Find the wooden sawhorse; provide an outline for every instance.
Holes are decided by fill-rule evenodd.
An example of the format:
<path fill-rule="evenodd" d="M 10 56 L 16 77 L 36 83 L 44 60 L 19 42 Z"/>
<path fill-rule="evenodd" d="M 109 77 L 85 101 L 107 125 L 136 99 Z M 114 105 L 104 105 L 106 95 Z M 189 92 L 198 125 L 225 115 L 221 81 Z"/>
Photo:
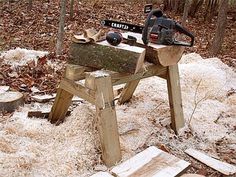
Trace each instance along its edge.
<path fill-rule="evenodd" d="M 98 70 L 91 73 L 91 68 L 75 65 L 67 65 L 65 76 L 61 81 L 57 93 L 56 98 L 49 117 L 50 122 L 58 124 L 62 122 L 71 103 L 73 95 L 77 95 L 96 106 L 96 115 L 98 123 L 98 129 L 100 138 L 102 153 L 102 159 L 107 166 L 111 166 L 121 160 L 121 154 L 117 122 L 114 99 L 113 86 L 126 83 L 126 85 L 121 94 L 118 102 L 121 104 L 129 100 L 132 96 L 138 84 L 141 79 L 153 76 L 158 76 L 167 80 L 168 91 L 171 114 L 171 123 L 173 130 L 177 133 L 180 128 L 184 126 L 184 122 L 181 97 L 180 85 L 179 78 L 178 65 L 168 66 L 157 65 L 151 64 L 134 74 L 127 74 L 109 71 L 104 71 Z M 85 85 L 76 82 L 85 78 Z"/>

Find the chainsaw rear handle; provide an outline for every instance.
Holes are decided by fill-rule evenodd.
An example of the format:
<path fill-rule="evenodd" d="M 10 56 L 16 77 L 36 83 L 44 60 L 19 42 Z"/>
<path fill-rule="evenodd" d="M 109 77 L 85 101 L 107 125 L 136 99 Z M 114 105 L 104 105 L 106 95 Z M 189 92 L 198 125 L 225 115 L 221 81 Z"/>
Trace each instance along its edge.
<path fill-rule="evenodd" d="M 142 35 L 142 39 L 144 44 L 147 45 L 149 41 L 147 40 L 149 40 L 148 37 L 148 30 L 149 26 L 151 26 L 152 19 L 151 21 L 152 16 L 155 16 L 157 18 L 163 16 L 163 14 L 161 10 L 160 9 L 156 9 L 154 10 L 153 10 L 149 13 L 147 18 L 145 22 L 145 24 Z"/>
<path fill-rule="evenodd" d="M 176 21 L 175 26 L 175 30 L 179 32 L 180 33 L 184 34 L 189 37 L 191 38 L 191 42 L 184 46 L 187 46 L 192 47 L 194 43 L 194 35 L 185 28 L 178 23 Z"/>

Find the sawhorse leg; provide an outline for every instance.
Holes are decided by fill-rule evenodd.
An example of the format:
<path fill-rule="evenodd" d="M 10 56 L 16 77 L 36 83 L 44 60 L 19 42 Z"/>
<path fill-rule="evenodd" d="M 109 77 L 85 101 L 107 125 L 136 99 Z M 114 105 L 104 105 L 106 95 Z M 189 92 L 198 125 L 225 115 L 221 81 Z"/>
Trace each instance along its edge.
<path fill-rule="evenodd" d="M 136 88 L 137 87 L 140 80 L 134 80 L 136 81 L 132 81 L 126 84 L 124 88 L 121 93 L 121 95 L 118 101 L 119 104 L 122 104 L 129 101 L 131 99 L 134 92 Z"/>
<path fill-rule="evenodd" d="M 116 115 L 113 90 L 111 78 L 109 75 L 99 76 L 90 75 L 89 77 L 94 81 L 95 95 L 96 115 L 98 123 L 98 129 L 101 143 L 102 157 L 103 160 L 106 165 L 110 167 L 114 165 L 121 160 L 121 155 L 119 138 L 117 122 Z"/>
<path fill-rule="evenodd" d="M 167 73 L 167 83 L 168 91 L 169 101 L 171 116 L 171 123 L 172 129 L 176 132 L 174 133 L 178 133 L 178 130 L 184 126 L 184 120 L 182 104 L 181 92 L 179 75 L 178 66 L 179 65 L 175 65 L 171 66 L 168 66 Z"/>
<path fill-rule="evenodd" d="M 73 94 L 68 92 L 65 90 L 61 88 L 58 88 L 57 91 L 56 97 L 50 113 L 49 116 L 49 121 L 52 123 L 57 125 L 63 122 L 69 107 L 72 101 L 73 95 Z M 85 71 L 85 67 L 80 66 L 76 65 L 67 65 L 65 74 L 65 78 L 72 80 L 76 80 L 81 78 L 83 75 Z"/>
<path fill-rule="evenodd" d="M 70 93 L 60 88 L 58 88 L 57 91 L 56 98 L 50 113 L 49 116 L 49 121 L 54 124 L 59 124 L 63 121 L 65 117 L 72 100 L 73 94 Z"/>

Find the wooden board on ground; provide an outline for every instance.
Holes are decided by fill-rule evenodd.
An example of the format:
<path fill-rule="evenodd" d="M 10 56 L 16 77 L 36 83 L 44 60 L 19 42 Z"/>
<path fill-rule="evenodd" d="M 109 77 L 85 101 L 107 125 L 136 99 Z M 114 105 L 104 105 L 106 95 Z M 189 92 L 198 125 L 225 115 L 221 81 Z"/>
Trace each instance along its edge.
<path fill-rule="evenodd" d="M 169 66 L 177 64 L 181 57 L 184 51 L 184 47 L 182 46 L 176 46 L 172 45 L 172 46 L 159 45 L 151 43 L 149 43 L 146 47 L 143 43 L 142 39 L 142 35 L 137 33 L 129 32 L 125 32 L 127 33 L 122 33 L 122 36 L 127 39 L 128 35 L 135 37 L 137 40 L 137 46 L 146 48 L 146 53 L 145 60 L 152 63 L 156 64 L 160 64 L 164 66 Z"/>
<path fill-rule="evenodd" d="M 90 67 L 98 69 L 103 69 L 120 72 L 123 73 L 133 73 L 138 70 L 139 70 L 143 63 L 144 63 L 145 53 L 145 49 L 143 48 L 138 47 L 134 46 L 130 46 L 122 43 L 121 44 L 117 46 L 113 46 L 104 41 L 93 44 L 84 44 L 72 43 L 70 47 L 70 56 L 68 62 L 69 64 L 73 64 L 78 65 Z"/>
<path fill-rule="evenodd" d="M 1 93 L 0 96 L 0 111 L 3 111 L 12 112 L 18 108 L 18 107 L 23 105 L 24 103 L 23 94 L 19 92 L 8 91 L 8 92 Z"/>
<path fill-rule="evenodd" d="M 197 174 L 185 174 L 180 177 L 205 177 L 205 176 Z"/>
<path fill-rule="evenodd" d="M 130 159 L 115 167 L 110 171 L 116 176 L 121 177 L 174 177 L 176 176 L 185 170 L 189 167 L 190 163 L 187 162 L 178 158 L 159 149 L 153 146 L 152 146 L 136 155 Z"/>
<path fill-rule="evenodd" d="M 99 172 L 89 177 L 115 177 L 110 174 L 106 172 Z"/>
<path fill-rule="evenodd" d="M 51 95 L 47 94 L 43 95 L 34 95 L 30 97 L 32 98 L 36 101 L 42 103 L 48 102 L 56 97 L 56 93 L 55 93 Z"/>
<path fill-rule="evenodd" d="M 191 149 L 188 149 L 184 152 L 186 153 L 192 157 L 196 159 L 210 167 L 222 173 L 223 174 L 228 175 L 232 175 L 236 173 L 236 166 L 229 164 L 225 162 L 223 162 L 208 156 L 205 154 L 196 150 L 189 148 Z"/>

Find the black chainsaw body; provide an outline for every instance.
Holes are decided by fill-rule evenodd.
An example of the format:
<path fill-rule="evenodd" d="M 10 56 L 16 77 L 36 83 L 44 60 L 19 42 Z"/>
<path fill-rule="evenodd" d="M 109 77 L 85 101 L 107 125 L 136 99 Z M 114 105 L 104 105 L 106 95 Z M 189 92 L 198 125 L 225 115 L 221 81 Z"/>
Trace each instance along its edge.
<path fill-rule="evenodd" d="M 194 41 L 194 37 L 192 33 L 175 21 L 163 15 L 161 10 L 156 9 L 150 12 L 146 20 L 142 35 L 142 39 L 144 44 L 147 45 L 149 42 L 157 44 L 168 45 L 174 45 L 189 46 L 193 46 Z M 180 33 L 185 35 L 189 37 L 191 41 L 190 42 L 178 41 L 176 39 L 176 33 Z"/>

